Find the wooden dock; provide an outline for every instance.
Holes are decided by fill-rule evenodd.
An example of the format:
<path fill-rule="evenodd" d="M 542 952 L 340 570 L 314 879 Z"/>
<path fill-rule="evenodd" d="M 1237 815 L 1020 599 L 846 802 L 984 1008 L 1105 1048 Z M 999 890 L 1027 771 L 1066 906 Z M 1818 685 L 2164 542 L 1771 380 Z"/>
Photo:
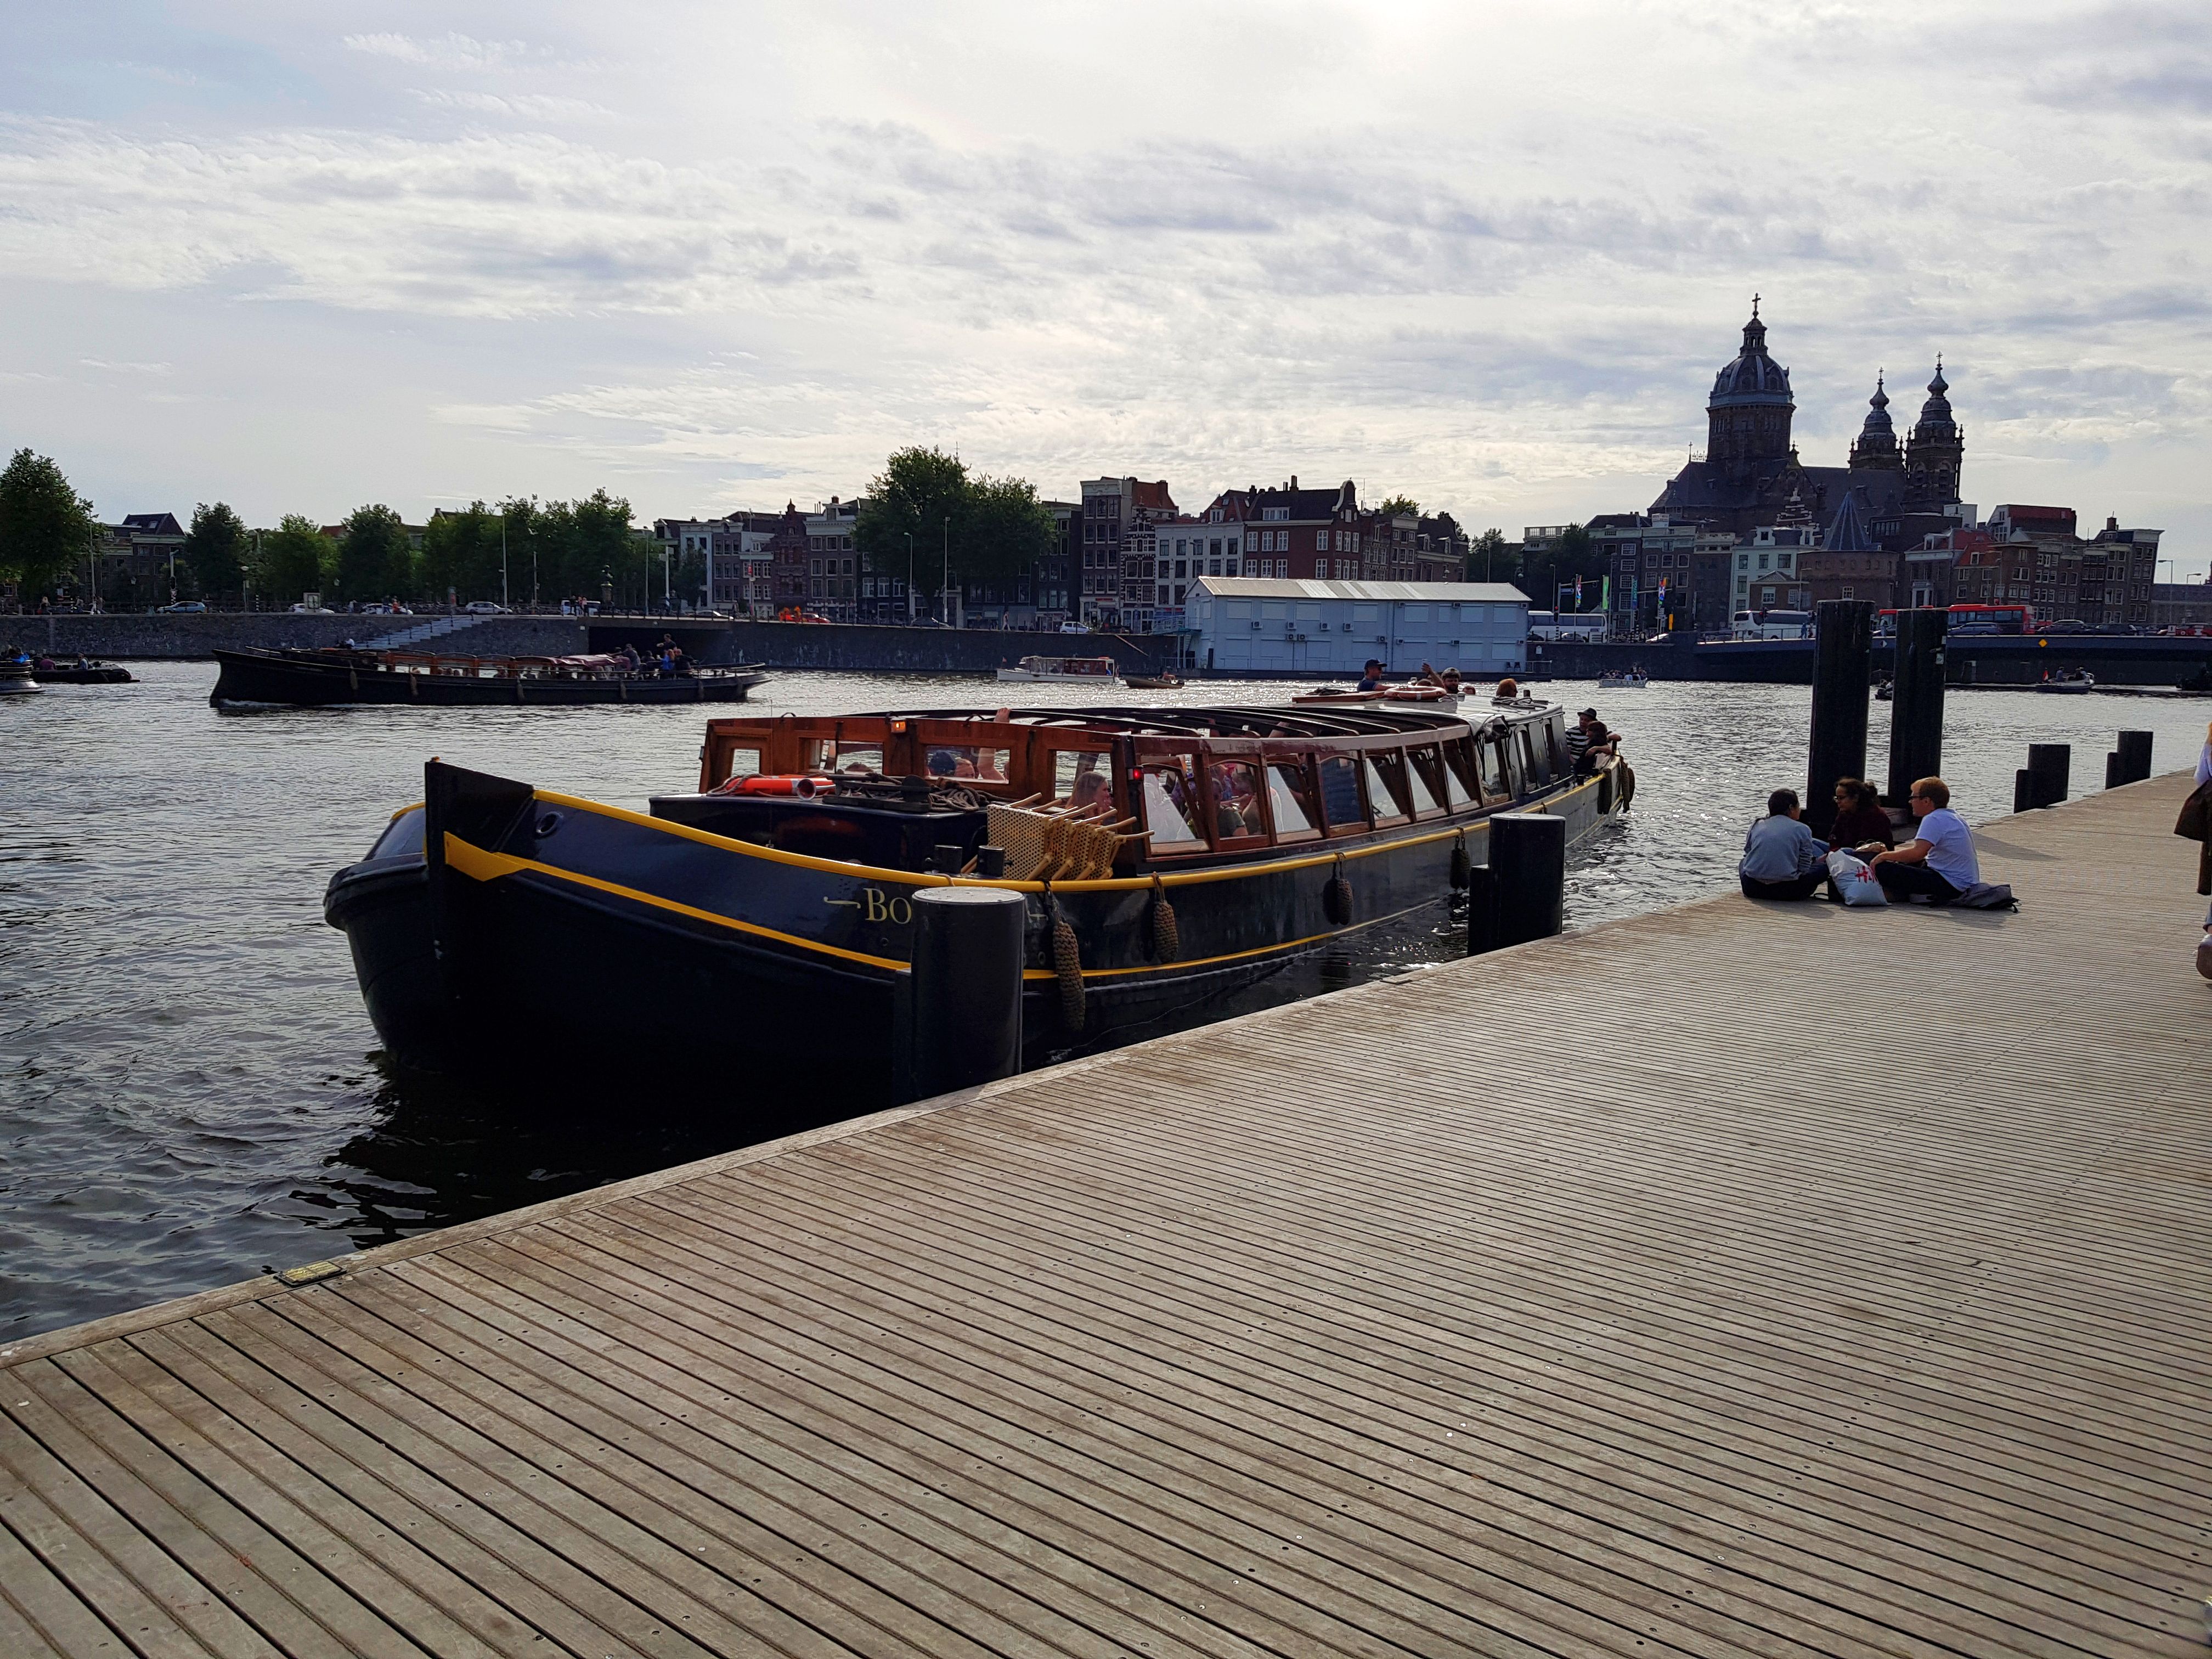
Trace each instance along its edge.
<path fill-rule="evenodd" d="M 2195 848 L 2167 833 L 2183 788 L 2167 778 L 1990 827 L 1984 866 L 2024 895 L 2019 915 L 1711 902 L 1308 1003 L 343 1259 L 343 1275 L 297 1289 L 264 1279 L 23 1342 L 0 1354 L 0 1656 L 201 1656 L 1272 1655 L 1977 1656 L 2196 1653 L 2212 1577 L 2212 989 L 2191 972 Z"/>

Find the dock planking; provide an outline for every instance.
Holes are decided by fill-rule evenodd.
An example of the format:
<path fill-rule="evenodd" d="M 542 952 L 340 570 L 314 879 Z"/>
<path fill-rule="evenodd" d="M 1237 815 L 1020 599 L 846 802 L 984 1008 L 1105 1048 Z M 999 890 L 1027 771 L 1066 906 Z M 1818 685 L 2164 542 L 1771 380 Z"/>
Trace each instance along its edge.
<path fill-rule="evenodd" d="M 2018 915 L 1704 902 L 1236 1021 L 342 1259 L 343 1274 L 295 1289 L 265 1279 L 16 1343 L 0 1354 L 0 1655 L 83 1656 L 1287 1655 L 2116 1655 L 2195 1652 L 2212 1569 L 2212 1407 L 2202 1379 L 2212 1273 L 2202 1200 L 2212 1172 L 2211 990 L 2189 971 L 2195 849 L 2168 834 L 2184 785 L 2169 777 L 1990 826 L 1984 863 L 2024 895 Z"/>

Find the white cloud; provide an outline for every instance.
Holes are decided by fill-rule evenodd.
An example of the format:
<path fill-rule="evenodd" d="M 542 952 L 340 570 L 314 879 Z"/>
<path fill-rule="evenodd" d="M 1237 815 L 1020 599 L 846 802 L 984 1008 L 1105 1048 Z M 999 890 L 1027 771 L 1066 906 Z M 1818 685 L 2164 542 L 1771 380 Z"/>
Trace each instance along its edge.
<path fill-rule="evenodd" d="M 349 34 L 342 42 L 348 50 L 416 66 L 453 70 L 496 71 L 518 66 L 530 57 L 529 48 L 520 40 L 483 40 L 454 32 L 430 40 L 393 33 Z"/>
<path fill-rule="evenodd" d="M 1285 474 L 1345 477 L 1501 518 L 1613 510 L 1646 500 L 1702 433 L 1702 397 L 1756 287 L 1797 387 L 1808 459 L 1841 455 L 1880 365 L 1910 389 L 1943 349 L 1969 435 L 1969 493 L 2002 500 L 1973 458 L 2030 457 L 2091 512 L 2098 479 L 2124 463 L 2181 501 L 2203 494 L 2183 454 L 2212 437 L 2212 338 L 2203 325 L 2212 125 L 2193 92 L 2204 50 L 2186 9 L 1975 0 L 1925 21 L 1832 4 L 1759 13 L 1685 0 L 1474 12 L 1416 3 L 1256 9 L 1210 0 L 1048 14 L 981 0 L 922 13 L 846 0 L 810 9 L 678 5 L 642 17 L 550 4 L 515 41 L 463 0 L 452 33 L 356 33 L 343 48 L 417 72 L 339 109 L 271 100 L 268 119 L 0 123 L 0 280 L 196 298 L 225 310 L 434 334 L 468 384 L 385 388 L 392 414 L 573 471 L 631 470 L 680 492 L 723 477 L 774 477 L 794 494 L 851 493 L 892 443 L 924 436 L 1061 494 L 1102 467 L 1170 476 L 1182 495 Z"/>

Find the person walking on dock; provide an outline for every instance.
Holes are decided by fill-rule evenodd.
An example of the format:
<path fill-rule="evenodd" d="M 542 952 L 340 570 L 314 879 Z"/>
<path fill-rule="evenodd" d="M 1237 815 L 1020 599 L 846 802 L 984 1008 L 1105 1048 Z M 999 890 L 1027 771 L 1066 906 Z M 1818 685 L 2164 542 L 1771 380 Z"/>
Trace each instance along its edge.
<path fill-rule="evenodd" d="M 1823 859 L 1826 848 L 1801 820 L 1802 803 L 1794 790 L 1778 789 L 1769 798 L 1767 816 L 1755 821 L 1748 833 L 1739 871 L 1741 890 L 1747 898 L 1799 901 L 1811 898 L 1828 878 Z"/>
<path fill-rule="evenodd" d="M 1947 905 L 1981 880 L 1971 833 L 1963 818 L 1949 809 L 1950 791 L 1942 778 L 1929 775 L 1914 782 L 1908 804 L 1916 820 L 1915 838 L 1902 846 L 1886 849 L 1861 848 L 1874 853 L 1869 861 L 1887 896 L 1899 902 L 1915 895 L 1925 895 L 1932 904 Z"/>
<path fill-rule="evenodd" d="M 2208 910 L 2203 935 L 2196 949 L 2195 960 L 2199 975 L 2212 981 L 2212 910 Z M 2208 724 L 2207 737 L 2196 767 L 2194 779 L 2197 788 L 2201 791 L 2212 781 L 2212 724 Z M 2200 875 L 2198 889 L 2200 895 L 2212 890 L 2212 839 L 2209 839 L 2200 847 Z"/>

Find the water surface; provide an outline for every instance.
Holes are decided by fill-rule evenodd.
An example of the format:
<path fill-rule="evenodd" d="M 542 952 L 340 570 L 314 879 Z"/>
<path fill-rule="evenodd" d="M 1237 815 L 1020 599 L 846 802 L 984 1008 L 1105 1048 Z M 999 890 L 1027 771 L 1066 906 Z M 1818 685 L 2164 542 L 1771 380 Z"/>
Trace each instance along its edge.
<path fill-rule="evenodd" d="M 459 1089 L 387 1075 L 356 989 L 343 938 L 321 921 L 320 896 L 331 871 L 361 856 L 393 807 L 417 799 L 428 756 L 632 806 L 695 779 L 702 716 L 696 708 L 507 711 L 368 708 L 216 714 L 205 705 L 212 665 L 150 664 L 133 687 L 62 687 L 0 702 L 0 1335 L 21 1334 L 518 1206 L 726 1149 L 732 1138 L 712 1120 L 664 1122 L 592 1102 L 490 1105 Z M 1571 927 L 1660 908 L 1729 887 L 1744 827 L 1776 785 L 1802 786 L 1809 695 L 1804 688 L 1677 685 L 1607 695 L 1565 683 L 1540 688 L 1573 706 L 1592 700 L 1625 732 L 1641 781 L 1636 813 L 1577 856 L 1566 898 Z M 2161 770 L 2193 761 L 2212 704 L 1977 690 L 1950 697 L 1946 771 L 1970 820 L 2002 814 L 2028 741 L 2074 741 L 2075 793 L 2098 781 L 2116 727 L 2154 729 Z M 1203 1015 L 1240 1010 L 1449 959 L 1457 951 L 1437 912 L 1300 963 Z M 780 674 L 756 706 L 806 714 L 921 705 L 989 708 L 1001 694 L 978 678 Z M 1023 686 L 1025 702 L 1280 701 L 1285 687 L 1216 683 L 1175 695 Z M 823 1035 L 759 1030 L 752 1042 L 820 1042 Z M 653 1056 L 639 1054 L 639 1100 L 654 1092 Z M 1875 706 L 1874 754 L 1886 754 L 1887 707 Z"/>

